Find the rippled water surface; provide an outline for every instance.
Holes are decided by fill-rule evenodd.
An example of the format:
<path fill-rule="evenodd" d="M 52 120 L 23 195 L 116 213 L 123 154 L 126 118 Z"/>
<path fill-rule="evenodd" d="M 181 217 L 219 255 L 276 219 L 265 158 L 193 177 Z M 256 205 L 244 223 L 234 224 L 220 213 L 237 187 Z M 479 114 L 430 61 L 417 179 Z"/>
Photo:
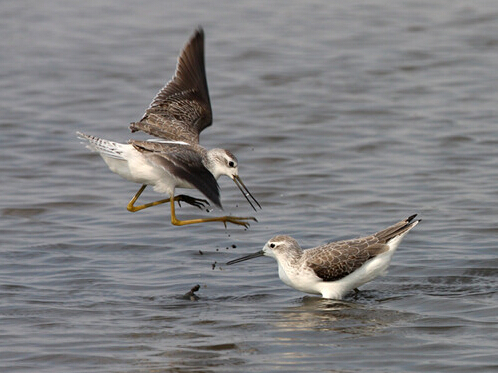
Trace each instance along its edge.
<path fill-rule="evenodd" d="M 352 372 L 496 371 L 498 338 L 497 254 L 498 224 L 498 4 L 494 1 L 391 2 L 379 0 L 365 2 L 295 1 L 184 2 L 76 1 L 6 1 L 1 5 L 0 118 L 0 367 L 2 372 Z M 205 28 L 207 71 L 215 124 L 202 133 L 201 143 L 207 147 L 226 147 L 238 155 L 242 178 L 263 207 L 250 229 L 216 224 L 172 227 L 167 204 L 131 214 L 124 207 L 139 187 L 110 172 L 100 157 L 87 151 L 75 137 L 76 130 L 123 142 L 130 138 L 128 123 L 139 119 L 155 94 L 172 75 L 178 52 L 198 24 Z M 402 242 L 387 274 L 340 301 L 322 300 L 287 287 L 278 279 L 276 263 L 268 257 L 228 267 L 222 263 L 261 248 L 270 237 L 281 232 L 294 236 L 304 247 L 375 232 L 416 212 L 423 220 Z M 224 213 L 243 216 L 255 214 L 229 179 L 221 178 Z M 220 216 L 221 211 L 202 212 L 188 205 L 177 210 L 180 217 Z M 183 299 L 184 294 L 199 283 L 198 300 Z M 147 188 L 142 200 L 157 200 L 159 196 Z"/>

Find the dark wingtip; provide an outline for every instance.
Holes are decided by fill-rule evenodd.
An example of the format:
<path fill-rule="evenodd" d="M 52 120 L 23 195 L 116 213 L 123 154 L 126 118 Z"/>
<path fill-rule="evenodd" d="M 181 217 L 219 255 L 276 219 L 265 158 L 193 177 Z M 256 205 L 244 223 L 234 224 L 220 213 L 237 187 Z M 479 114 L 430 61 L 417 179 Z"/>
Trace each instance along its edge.
<path fill-rule="evenodd" d="M 129 129 L 130 129 L 132 133 L 139 131 L 139 129 L 135 126 L 136 124 L 137 123 L 134 122 L 130 123 Z"/>
<path fill-rule="evenodd" d="M 209 193 L 210 194 L 209 196 L 205 193 L 203 192 L 208 199 L 213 202 L 213 204 L 222 210 L 223 210 L 223 206 L 222 206 L 220 194 L 219 189 L 215 191 L 217 192 Z"/>
<path fill-rule="evenodd" d="M 418 214 L 414 214 L 410 216 L 406 219 L 406 222 L 411 222 L 417 215 Z"/>
<path fill-rule="evenodd" d="M 212 202 L 212 204 L 221 209 L 222 210 L 223 210 L 223 206 L 222 205 L 219 193 L 218 194 L 212 193 L 206 193 L 201 189 L 197 188 L 208 198 L 208 200 Z"/>
<path fill-rule="evenodd" d="M 199 39 L 204 40 L 204 31 L 202 27 L 202 26 L 199 25 L 195 30 L 187 44 L 191 44 L 194 40 Z"/>

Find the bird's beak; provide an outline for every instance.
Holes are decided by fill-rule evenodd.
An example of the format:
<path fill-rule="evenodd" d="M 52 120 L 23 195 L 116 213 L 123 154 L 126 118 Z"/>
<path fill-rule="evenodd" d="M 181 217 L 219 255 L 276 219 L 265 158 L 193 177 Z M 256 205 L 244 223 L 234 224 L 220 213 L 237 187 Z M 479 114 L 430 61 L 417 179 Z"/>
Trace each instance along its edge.
<path fill-rule="evenodd" d="M 241 257 L 237 259 L 232 260 L 226 263 L 226 265 L 229 265 L 237 263 L 254 258 L 262 256 L 264 256 L 264 251 L 262 250 L 258 251 L 258 252 Z"/>
<path fill-rule="evenodd" d="M 235 183 L 246 199 L 254 210 L 257 211 L 253 204 L 249 198 L 250 196 L 257 206 L 261 209 L 260 205 L 244 184 L 238 175 L 233 175 L 233 179 Z"/>

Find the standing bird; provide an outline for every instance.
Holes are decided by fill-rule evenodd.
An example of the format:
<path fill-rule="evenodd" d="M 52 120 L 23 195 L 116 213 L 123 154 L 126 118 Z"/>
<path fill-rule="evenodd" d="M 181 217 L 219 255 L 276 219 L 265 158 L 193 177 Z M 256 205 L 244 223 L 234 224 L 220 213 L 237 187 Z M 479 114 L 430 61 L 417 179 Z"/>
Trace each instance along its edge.
<path fill-rule="evenodd" d="M 268 241 L 261 251 L 228 262 L 227 266 L 233 264 L 260 256 L 269 256 L 277 259 L 279 277 L 287 285 L 300 291 L 313 294 L 321 294 L 323 298 L 334 299 L 340 299 L 348 292 L 374 279 L 378 276 L 385 274 L 395 251 L 405 235 L 422 220 L 414 220 L 416 214 L 381 231 L 366 237 L 329 243 L 310 249 L 302 250 L 297 241 L 290 236 L 280 235 L 274 237 Z"/>
<path fill-rule="evenodd" d="M 126 145 L 77 132 L 78 137 L 86 142 L 89 149 L 99 153 L 111 170 L 126 179 L 143 185 L 127 205 L 129 211 L 134 212 L 170 201 L 172 225 L 183 225 L 219 221 L 226 225 L 230 223 L 241 225 L 247 228 L 250 220 L 257 221 L 254 217 L 241 217 L 227 216 L 187 220 L 177 220 L 174 201 L 182 201 L 202 209 L 209 201 L 185 195 L 174 196 L 175 188 L 184 188 L 197 189 L 218 207 L 222 208 L 217 180 L 223 174 L 232 179 L 255 211 L 257 210 L 249 198 L 261 209 L 260 205 L 244 185 L 238 174 L 238 160 L 229 150 L 219 149 L 207 150 L 199 144 L 199 133 L 212 124 L 212 113 L 205 72 L 204 53 L 204 33 L 200 27 L 181 51 L 174 76 L 157 94 L 139 122 L 131 123 L 130 128 L 132 132 L 142 131 L 158 138 L 145 141 L 131 140 Z M 156 192 L 168 194 L 169 198 L 137 206 L 133 205 L 148 185 L 152 185 Z"/>

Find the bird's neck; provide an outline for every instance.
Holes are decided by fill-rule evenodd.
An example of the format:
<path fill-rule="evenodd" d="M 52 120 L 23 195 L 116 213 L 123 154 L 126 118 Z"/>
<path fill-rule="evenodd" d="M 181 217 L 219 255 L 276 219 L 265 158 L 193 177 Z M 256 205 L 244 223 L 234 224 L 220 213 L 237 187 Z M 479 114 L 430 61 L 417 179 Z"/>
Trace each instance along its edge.
<path fill-rule="evenodd" d="M 286 255 L 285 258 L 280 258 L 277 260 L 278 264 L 278 273 L 281 280 L 288 285 L 292 287 L 293 282 L 291 279 L 296 271 L 300 268 L 300 262 L 301 256 L 299 252 L 295 252 L 290 255 Z"/>
<path fill-rule="evenodd" d="M 218 180 L 220 176 L 224 174 L 216 165 L 217 165 L 216 159 L 216 155 L 219 150 L 215 149 L 205 150 L 203 147 L 204 151 L 203 158 L 203 163 L 206 168 L 212 173 L 216 180 Z"/>
<path fill-rule="evenodd" d="M 284 282 L 287 285 L 293 287 L 293 283 L 289 277 L 287 273 L 288 268 L 286 268 L 286 266 L 279 262 L 278 263 L 278 273 L 279 277 L 283 283 Z"/>

